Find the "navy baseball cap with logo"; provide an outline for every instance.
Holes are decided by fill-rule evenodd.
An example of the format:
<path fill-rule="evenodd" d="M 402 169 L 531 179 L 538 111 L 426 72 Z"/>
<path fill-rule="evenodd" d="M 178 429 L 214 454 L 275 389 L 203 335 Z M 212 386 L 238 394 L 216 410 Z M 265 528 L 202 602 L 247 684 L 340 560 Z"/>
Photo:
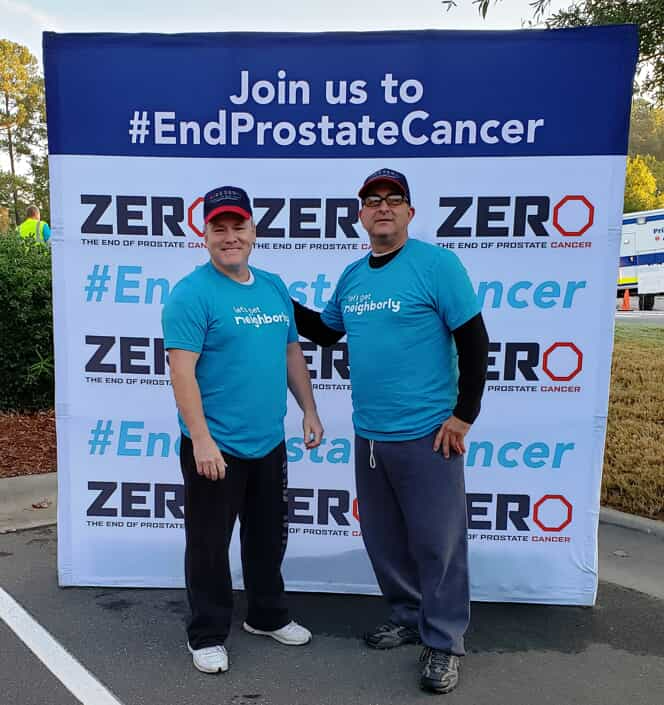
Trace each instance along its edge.
<path fill-rule="evenodd" d="M 377 171 L 369 175 L 365 180 L 358 194 L 360 198 L 364 198 L 370 186 L 377 182 L 389 182 L 396 185 L 406 198 L 409 203 L 411 202 L 409 187 L 406 177 L 402 173 L 386 168 Z"/>
<path fill-rule="evenodd" d="M 237 214 L 246 219 L 252 218 L 252 212 L 250 200 L 247 194 L 243 189 L 233 186 L 222 186 L 209 191 L 204 198 L 204 220 L 205 224 L 218 215 L 224 213 L 228 212 Z"/>

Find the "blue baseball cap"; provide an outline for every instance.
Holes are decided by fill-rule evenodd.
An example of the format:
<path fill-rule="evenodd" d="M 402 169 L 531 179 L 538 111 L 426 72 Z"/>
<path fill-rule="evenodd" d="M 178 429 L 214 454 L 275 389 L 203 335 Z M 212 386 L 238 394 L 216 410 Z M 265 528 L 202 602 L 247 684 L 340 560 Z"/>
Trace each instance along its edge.
<path fill-rule="evenodd" d="M 406 177 L 402 173 L 389 169 L 385 168 L 372 173 L 365 180 L 358 194 L 359 198 L 364 198 L 369 187 L 376 182 L 389 182 L 396 185 L 406 198 L 409 203 L 411 202 L 409 187 Z"/>
<path fill-rule="evenodd" d="M 226 212 L 238 214 L 247 220 L 252 217 L 252 212 L 250 200 L 246 192 L 241 188 L 234 186 L 222 186 L 209 191 L 204 198 L 204 220 L 205 224 L 218 215 Z"/>

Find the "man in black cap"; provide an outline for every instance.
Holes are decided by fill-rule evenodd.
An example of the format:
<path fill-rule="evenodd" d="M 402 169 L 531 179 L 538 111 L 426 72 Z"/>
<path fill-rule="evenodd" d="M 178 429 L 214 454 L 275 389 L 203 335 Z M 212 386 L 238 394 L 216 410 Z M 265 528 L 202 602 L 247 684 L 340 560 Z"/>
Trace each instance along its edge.
<path fill-rule="evenodd" d="M 379 584 L 390 608 L 389 620 L 364 637 L 371 648 L 382 649 L 423 642 L 421 687 L 442 694 L 456 688 L 470 614 L 463 454 L 465 436 L 479 413 L 488 360 L 488 338 L 473 287 L 461 262 L 451 251 L 408 237 L 408 226 L 415 213 L 405 175 L 387 168 L 369 175 L 358 193 L 363 205 L 359 217 L 370 238 L 371 254 L 346 267 L 322 315 L 296 304 L 295 315 L 299 333 L 320 345 L 331 345 L 347 333 L 352 388 L 356 478 L 362 535 Z"/>
<path fill-rule="evenodd" d="M 248 608 L 244 628 L 248 633 L 269 636 L 284 644 L 301 645 L 311 640 L 311 632 L 290 619 L 284 601 L 281 567 L 288 535 L 287 512 L 287 468 L 283 422 L 286 411 L 287 385 L 304 412 L 303 427 L 305 447 L 313 448 L 320 444 L 323 431 L 314 403 L 308 371 L 297 337 L 292 306 L 285 286 L 278 276 L 247 265 L 256 235 L 249 198 L 242 189 L 227 185 L 208 192 L 204 200 L 205 241 L 211 259 L 178 282 L 163 309 L 162 321 L 181 433 L 180 459 L 185 491 L 185 576 L 191 616 L 188 626 L 188 647 L 197 670 L 210 673 L 228 670 L 228 657 L 224 644 L 230 628 L 233 598 L 228 551 L 235 520 L 239 515 L 242 565 Z"/>

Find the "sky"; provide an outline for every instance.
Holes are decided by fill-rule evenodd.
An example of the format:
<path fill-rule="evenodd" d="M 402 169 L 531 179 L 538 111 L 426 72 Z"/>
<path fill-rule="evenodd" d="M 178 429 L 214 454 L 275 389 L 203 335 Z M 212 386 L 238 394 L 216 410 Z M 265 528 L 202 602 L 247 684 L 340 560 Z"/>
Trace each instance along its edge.
<path fill-rule="evenodd" d="M 501 0 L 491 8 L 487 20 L 483 20 L 471 0 L 457 0 L 457 7 L 447 12 L 440 0 L 286 0 L 181 0 L 177 2 L 160 0 L 0 0 L 0 37 L 26 45 L 41 63 L 41 33 L 45 31 L 66 32 L 160 32 L 167 33 L 190 32 L 253 31 L 360 31 L 396 29 L 519 29 L 531 15 L 529 0 Z M 553 0 L 550 7 L 554 10 L 571 4 L 571 0 Z"/>

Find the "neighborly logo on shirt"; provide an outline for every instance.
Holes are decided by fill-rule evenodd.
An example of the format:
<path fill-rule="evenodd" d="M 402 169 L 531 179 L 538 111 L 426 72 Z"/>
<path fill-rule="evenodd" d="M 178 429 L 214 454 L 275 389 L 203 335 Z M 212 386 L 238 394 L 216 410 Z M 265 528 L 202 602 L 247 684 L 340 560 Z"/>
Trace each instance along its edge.
<path fill-rule="evenodd" d="M 284 313 L 280 313 L 268 314 L 262 313 L 260 306 L 250 307 L 237 306 L 233 307 L 234 315 L 234 319 L 236 326 L 249 325 L 259 328 L 264 325 L 283 324 L 290 325 L 290 317 Z"/>
<path fill-rule="evenodd" d="M 401 306 L 401 301 L 390 298 L 380 301 L 373 301 L 370 293 L 354 295 L 347 298 L 343 308 L 343 313 L 353 313 L 357 315 L 361 315 L 366 312 L 370 312 L 387 310 L 397 314 L 400 310 Z"/>

